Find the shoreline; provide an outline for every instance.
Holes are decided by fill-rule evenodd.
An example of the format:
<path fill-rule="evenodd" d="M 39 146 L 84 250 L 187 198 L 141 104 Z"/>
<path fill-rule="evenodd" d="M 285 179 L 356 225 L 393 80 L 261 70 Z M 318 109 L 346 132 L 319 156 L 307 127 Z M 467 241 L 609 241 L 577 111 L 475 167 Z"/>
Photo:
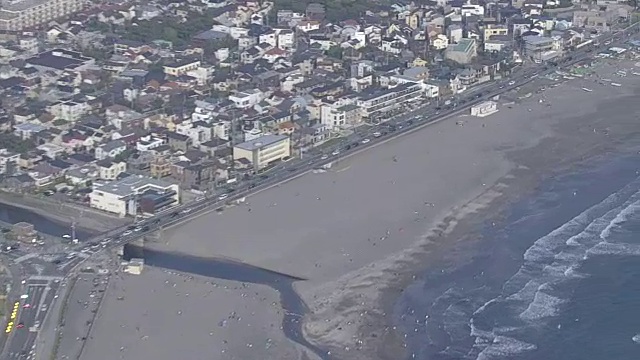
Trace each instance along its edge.
<path fill-rule="evenodd" d="M 625 87 L 603 92 L 600 87 L 592 96 L 579 89 L 593 79 L 579 79 L 524 100 L 512 109 L 502 108 L 499 113 L 479 120 L 462 115 L 358 155 L 356 160 L 347 158 L 326 174 L 306 175 L 283 186 L 252 196 L 247 204 L 226 209 L 221 213 L 203 216 L 182 227 L 166 231 L 151 247 L 157 251 L 186 253 L 206 258 L 241 259 L 247 264 L 307 279 L 294 285 L 295 291 L 312 312 L 304 320 L 303 332 L 309 341 L 331 351 L 331 358 L 368 359 L 398 358 L 396 350 L 402 350 L 402 333 L 394 331 L 393 307 L 398 295 L 420 270 L 430 267 L 446 268 L 460 263 L 481 240 L 468 241 L 473 229 L 490 215 L 499 216 L 504 205 L 531 192 L 544 177 L 570 170 L 585 161 L 594 161 L 590 155 L 608 153 L 635 136 L 635 125 L 628 119 L 603 115 L 607 110 L 630 100 L 637 92 Z M 220 312 L 239 308 L 231 297 L 217 302 Z M 241 342 L 248 334 L 225 329 L 220 337 L 230 336 Z M 554 106 L 548 108 L 536 102 L 543 97 Z M 260 304 L 250 306 L 250 313 L 262 311 Z M 424 233 L 430 229 L 440 236 L 429 237 Z M 452 124 L 457 120 L 465 124 L 460 127 Z M 585 104 L 575 110 L 575 103 Z M 390 160 L 397 155 L 399 162 Z"/>
<path fill-rule="evenodd" d="M 460 208 L 455 209 L 429 231 L 421 244 L 416 244 L 415 253 L 408 249 L 406 257 L 397 259 L 394 265 L 390 265 L 385 269 L 393 274 L 389 275 L 384 289 L 378 290 L 380 294 L 377 301 L 379 311 L 373 315 L 369 312 L 369 322 L 362 332 L 350 337 L 367 338 L 373 335 L 379 345 L 372 348 L 360 347 L 363 356 L 359 357 L 352 352 L 335 347 L 332 339 L 314 334 L 306 328 L 305 335 L 313 343 L 330 347 L 333 354 L 339 353 L 338 358 L 363 359 L 370 359 L 372 354 L 378 354 L 377 359 L 398 359 L 397 354 L 406 351 L 406 344 L 401 333 L 387 330 L 398 330 L 397 320 L 393 318 L 394 308 L 402 292 L 415 282 L 416 277 L 430 269 L 439 269 L 446 273 L 448 266 L 459 267 L 471 259 L 466 256 L 473 256 L 473 247 L 483 243 L 478 231 L 488 220 L 499 226 L 502 217 L 512 204 L 534 193 L 537 185 L 550 178 L 563 174 L 571 174 L 578 168 L 588 167 L 603 160 L 615 149 L 627 146 L 622 144 L 634 136 L 620 134 L 624 140 L 618 140 L 618 144 L 594 144 L 594 147 L 565 158 L 555 158 L 550 164 L 527 164 L 527 154 L 554 147 L 553 143 L 558 140 L 551 138 L 545 138 L 537 145 L 530 148 L 520 149 L 509 155 L 509 159 L 515 166 L 509 173 L 486 191 Z M 382 335 L 377 332 L 368 331 L 368 328 L 386 329 Z M 621 150 L 622 156 L 631 154 L 630 150 Z M 474 241 L 468 238 L 473 235 L 479 236 Z M 436 245 L 436 249 L 426 250 L 431 245 Z M 313 323 L 314 319 L 309 319 L 305 324 Z M 482 209 L 483 214 L 473 214 Z M 519 104 L 520 108 L 526 104 Z"/>

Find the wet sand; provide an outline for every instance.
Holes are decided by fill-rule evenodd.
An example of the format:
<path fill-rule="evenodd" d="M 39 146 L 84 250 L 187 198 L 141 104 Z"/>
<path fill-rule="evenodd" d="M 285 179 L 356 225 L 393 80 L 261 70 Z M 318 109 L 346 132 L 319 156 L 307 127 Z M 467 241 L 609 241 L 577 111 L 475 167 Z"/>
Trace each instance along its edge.
<path fill-rule="evenodd" d="M 160 251 L 178 251 L 203 257 L 231 258 L 257 266 L 308 279 L 294 285 L 311 310 L 305 321 L 305 330 L 309 339 L 329 350 L 339 358 L 361 359 L 397 358 L 398 334 L 387 311 L 396 294 L 417 271 L 431 264 L 445 265 L 446 257 L 437 256 L 449 249 L 464 251 L 465 244 L 459 244 L 448 236 L 462 231 L 457 224 L 491 211 L 487 208 L 507 200 L 505 194 L 517 194 L 531 188 L 541 178 L 636 135 L 635 120 L 640 111 L 628 116 L 611 116 L 630 100 L 632 78 L 617 80 L 624 85 L 618 88 L 595 84 L 592 79 L 578 79 L 533 96 L 511 109 L 501 106 L 498 113 L 485 118 L 461 116 L 393 140 L 340 162 L 325 174 L 309 174 L 249 198 L 247 204 L 202 216 L 181 227 L 165 231 L 162 241 L 149 245 Z M 232 312 L 246 311 L 257 314 L 272 308 L 259 303 L 244 306 L 240 291 L 216 288 L 202 282 L 182 282 L 178 296 L 173 286 L 161 291 L 166 280 L 156 268 L 138 277 L 123 280 L 128 293 L 126 301 L 113 300 L 96 326 L 96 339 L 87 345 L 87 358 L 99 359 L 107 348 L 119 343 L 140 357 L 164 356 L 175 349 L 189 349 L 193 355 L 220 357 L 219 339 L 232 339 L 237 343 L 226 354 L 253 359 L 242 344 L 260 341 L 249 331 L 216 326 L 219 320 Z M 278 343 L 279 358 L 298 358 L 300 349 L 281 335 L 276 326 L 268 336 Z M 176 327 L 161 314 L 173 314 L 180 307 L 189 308 L 189 321 Z M 256 327 L 268 327 L 282 319 L 276 314 L 249 315 Z M 260 286 L 259 295 L 278 301 L 276 291 Z M 133 324 L 154 324 L 138 333 Z M 148 340 L 140 340 L 146 331 L 154 333 Z M 119 345 L 110 356 L 120 358 Z M 215 341 L 209 338 L 209 328 L 214 328 Z M 127 340 L 108 342 L 114 335 Z M 581 87 L 594 88 L 592 93 L 582 92 Z M 144 346 L 153 337 L 158 344 Z M 239 283 L 229 282 L 229 286 L 238 287 Z M 125 322 L 130 329 L 119 328 Z"/>

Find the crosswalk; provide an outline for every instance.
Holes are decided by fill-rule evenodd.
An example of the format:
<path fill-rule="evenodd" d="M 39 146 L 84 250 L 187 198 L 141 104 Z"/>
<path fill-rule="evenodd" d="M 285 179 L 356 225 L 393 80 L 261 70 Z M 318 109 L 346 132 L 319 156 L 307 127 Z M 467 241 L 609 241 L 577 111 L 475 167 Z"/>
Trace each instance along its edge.
<path fill-rule="evenodd" d="M 29 277 L 29 280 L 32 281 L 48 281 L 46 282 L 53 281 L 59 281 L 63 280 L 63 277 L 57 276 L 51 276 L 35 275 L 37 276 L 33 276 Z"/>

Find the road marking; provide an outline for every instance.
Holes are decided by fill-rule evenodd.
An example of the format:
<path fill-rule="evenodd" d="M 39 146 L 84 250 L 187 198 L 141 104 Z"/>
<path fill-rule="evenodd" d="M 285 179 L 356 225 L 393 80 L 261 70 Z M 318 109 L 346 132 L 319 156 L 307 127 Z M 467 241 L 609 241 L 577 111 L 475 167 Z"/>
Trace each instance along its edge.
<path fill-rule="evenodd" d="M 20 263 L 20 262 L 39 256 L 35 253 L 31 253 L 22 256 L 16 259 L 15 260 L 16 263 Z"/>
<path fill-rule="evenodd" d="M 350 165 L 346 167 L 341 169 L 336 170 L 335 173 L 339 173 L 349 170 L 351 167 L 351 165 Z"/>

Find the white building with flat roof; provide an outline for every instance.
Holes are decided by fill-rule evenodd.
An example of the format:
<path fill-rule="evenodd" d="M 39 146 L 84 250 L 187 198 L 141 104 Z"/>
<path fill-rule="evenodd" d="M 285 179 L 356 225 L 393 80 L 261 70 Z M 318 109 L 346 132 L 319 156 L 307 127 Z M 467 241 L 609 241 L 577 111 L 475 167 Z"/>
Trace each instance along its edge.
<path fill-rule="evenodd" d="M 89 2 L 82 0 L 2 0 L 0 8 L 0 30 L 22 30 L 44 24 L 56 19 L 62 18 L 82 10 Z"/>
<path fill-rule="evenodd" d="M 258 170 L 266 167 L 273 162 L 281 160 L 286 157 L 290 156 L 290 138 L 285 135 L 265 135 L 260 137 L 234 146 L 233 151 L 234 160 L 236 160 L 244 158 L 251 162 L 256 170 Z"/>
<path fill-rule="evenodd" d="M 180 190 L 178 185 L 164 181 L 140 175 L 132 175 L 119 180 L 106 182 L 100 181 L 93 182 L 93 191 L 89 194 L 90 200 L 90 206 L 97 209 L 117 214 L 122 217 L 129 215 L 135 215 L 139 213 L 140 199 L 147 195 L 151 195 L 159 199 L 163 202 L 170 202 L 175 205 L 179 204 L 180 198 Z"/>

